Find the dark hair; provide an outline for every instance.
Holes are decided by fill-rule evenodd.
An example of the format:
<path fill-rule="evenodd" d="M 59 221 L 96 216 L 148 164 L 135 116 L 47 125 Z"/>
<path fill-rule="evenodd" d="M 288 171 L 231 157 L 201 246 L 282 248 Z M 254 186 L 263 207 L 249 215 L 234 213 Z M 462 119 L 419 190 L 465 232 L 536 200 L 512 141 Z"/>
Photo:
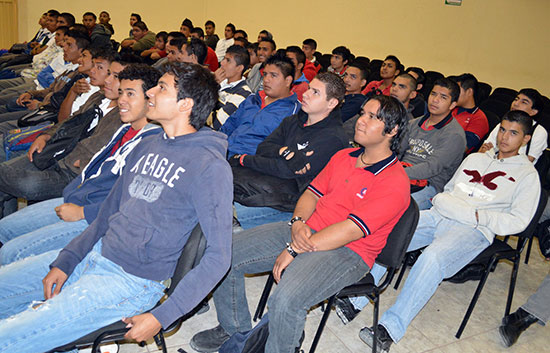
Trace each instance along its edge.
<path fill-rule="evenodd" d="M 155 37 L 156 38 L 160 38 L 166 43 L 168 37 L 168 33 L 166 31 L 162 31 L 158 33 L 157 33 Z"/>
<path fill-rule="evenodd" d="M 412 72 L 416 73 L 418 76 L 417 80 L 416 78 L 417 86 L 420 84 L 424 84 L 425 80 L 425 74 L 423 69 L 418 67 L 408 67 L 405 72 L 407 73 Z"/>
<path fill-rule="evenodd" d="M 248 50 L 238 45 L 232 45 L 227 49 L 226 54 L 232 54 L 233 58 L 235 61 L 237 66 L 242 64 L 243 68 L 243 71 L 247 69 L 250 63 L 250 56 Z"/>
<path fill-rule="evenodd" d="M 94 19 L 94 21 L 97 20 L 97 16 L 92 12 L 85 12 L 83 15 L 83 17 L 90 16 L 92 16 Z"/>
<path fill-rule="evenodd" d="M 264 38 L 258 42 L 258 44 L 262 42 L 267 42 L 271 44 L 272 48 L 273 52 L 274 51 L 277 49 L 275 41 L 271 39 L 265 38 Z"/>
<path fill-rule="evenodd" d="M 384 122 L 384 134 L 390 133 L 397 125 L 397 134 L 391 139 L 390 148 L 394 153 L 398 154 L 401 141 L 407 132 L 409 119 L 407 110 L 399 100 L 391 96 L 379 95 L 374 95 L 367 102 L 371 100 L 375 100 L 379 102 L 380 106 L 376 115 L 379 120 Z"/>
<path fill-rule="evenodd" d="M 240 38 L 234 38 L 234 44 L 236 44 L 238 42 L 242 43 L 242 47 L 246 48 L 249 44 L 248 40 L 247 39 L 243 37 L 238 37 Z"/>
<path fill-rule="evenodd" d="M 71 28 L 71 30 L 79 32 L 88 36 L 88 31 L 86 27 L 84 25 L 79 23 L 75 23 Z"/>
<path fill-rule="evenodd" d="M 248 40 L 248 37 L 247 32 L 241 29 L 239 29 L 235 31 L 234 34 L 235 36 L 238 33 L 242 34 L 244 38 Z"/>
<path fill-rule="evenodd" d="M 71 29 L 65 33 L 65 35 L 74 39 L 78 48 L 82 50 L 88 47 L 89 46 L 91 41 L 87 33 L 87 30 L 85 34 L 82 31 Z"/>
<path fill-rule="evenodd" d="M 139 23 L 140 21 L 141 23 L 142 19 L 141 16 L 139 14 L 135 13 L 131 13 L 131 16 L 129 17 L 135 17 Z"/>
<path fill-rule="evenodd" d="M 218 101 L 218 95 L 219 85 L 216 81 L 210 70 L 199 65 L 187 63 L 169 63 L 164 66 L 165 72 L 174 76 L 175 82 L 175 87 L 177 90 L 177 101 L 187 98 L 192 99 L 194 104 L 189 118 L 189 122 L 192 127 L 198 130 L 203 127 L 208 117 Z"/>
<path fill-rule="evenodd" d="M 290 76 L 294 81 L 295 71 L 295 67 L 293 63 L 289 58 L 284 55 L 278 53 L 271 56 L 265 61 L 265 66 L 270 65 L 274 65 L 278 67 L 282 73 L 284 78 Z"/>
<path fill-rule="evenodd" d="M 448 89 L 450 93 L 451 97 L 451 102 L 457 102 L 460 94 L 460 89 L 457 83 L 454 81 L 448 78 L 439 78 L 441 79 L 437 79 L 434 83 L 434 87 L 437 86 L 443 87 Z"/>
<path fill-rule="evenodd" d="M 52 9 L 47 12 L 47 15 L 52 17 L 57 18 L 60 14 L 57 10 L 53 9 Z"/>
<path fill-rule="evenodd" d="M 317 49 L 317 43 L 314 39 L 308 38 L 309 39 L 305 39 L 302 44 L 305 45 L 311 46 L 313 49 Z"/>
<path fill-rule="evenodd" d="M 194 27 L 193 24 L 191 20 L 187 18 L 186 18 L 182 21 L 181 26 L 185 26 L 189 28 L 190 32 Z"/>
<path fill-rule="evenodd" d="M 346 87 L 344 81 L 337 75 L 333 73 L 329 72 L 324 72 L 317 75 L 313 78 L 325 83 L 325 89 L 327 98 L 326 100 L 328 101 L 333 98 L 338 99 L 338 106 L 343 102 L 346 91 Z"/>
<path fill-rule="evenodd" d="M 508 112 L 503 116 L 502 120 L 506 120 L 510 122 L 515 122 L 521 125 L 524 135 L 532 135 L 533 131 L 533 120 L 526 112 L 518 110 L 513 110 Z"/>
<path fill-rule="evenodd" d="M 134 22 L 133 27 L 138 27 L 140 30 L 144 31 L 148 31 L 148 27 L 147 26 L 144 22 L 140 21 L 139 21 L 135 23 Z"/>
<path fill-rule="evenodd" d="M 178 31 L 173 31 L 168 33 L 167 37 L 172 37 L 172 39 L 182 38 L 186 38 L 184 34 Z"/>
<path fill-rule="evenodd" d="M 258 47 L 258 43 L 256 42 L 252 43 L 249 43 L 246 48 L 248 49 L 252 49 L 256 54 Z"/>
<path fill-rule="evenodd" d="M 455 82 L 459 83 L 462 88 L 462 89 L 466 90 L 471 88 L 473 91 L 474 97 L 477 93 L 478 81 L 476 77 L 473 75 L 469 73 L 465 73 L 455 77 Z"/>
<path fill-rule="evenodd" d="M 184 35 L 181 37 L 171 39 L 169 43 L 171 46 L 175 46 L 179 51 L 181 51 L 184 44 L 187 44 L 188 40 L 187 39 Z"/>
<path fill-rule="evenodd" d="M 273 35 L 268 31 L 264 29 L 265 30 L 262 30 L 258 33 L 261 35 L 265 35 L 265 37 L 263 36 L 261 37 L 264 38 L 268 39 L 273 40 Z"/>
<path fill-rule="evenodd" d="M 63 12 L 57 17 L 60 17 L 64 18 L 67 23 L 68 27 L 70 27 L 74 25 L 76 21 L 74 15 L 71 15 L 73 14 L 67 12 Z"/>
<path fill-rule="evenodd" d="M 517 95 L 522 94 L 528 97 L 532 102 L 532 109 L 533 109 L 537 110 L 539 115 L 542 112 L 544 103 L 541 95 L 536 89 L 530 88 L 523 88 L 517 93 L 519 94 Z"/>
<path fill-rule="evenodd" d="M 361 78 L 361 79 L 366 80 L 368 80 L 367 79 L 369 72 L 368 68 L 361 64 L 357 62 L 352 62 L 354 63 L 349 64 L 348 67 L 352 67 L 356 68 L 360 70 Z"/>
<path fill-rule="evenodd" d="M 332 54 L 335 55 L 341 55 L 344 61 L 349 61 L 351 54 L 350 50 L 344 46 L 338 46 L 332 50 Z"/>
<path fill-rule="evenodd" d="M 235 33 L 236 29 L 234 25 L 232 23 L 228 23 L 225 27 L 227 28 L 228 26 L 232 31 L 232 33 Z"/>
<path fill-rule="evenodd" d="M 90 51 L 91 54 L 93 59 L 103 59 L 109 62 L 114 62 L 112 61 L 120 62 L 120 55 L 111 49 L 110 48 L 98 47 L 88 47 L 90 48 L 86 48 Z"/>
<path fill-rule="evenodd" d="M 188 55 L 195 55 L 199 64 L 203 65 L 207 55 L 207 47 L 204 41 L 200 39 L 194 38 L 189 38 L 185 44 L 186 44 L 186 51 Z"/>
<path fill-rule="evenodd" d="M 215 23 L 211 20 L 207 20 L 205 23 L 205 27 L 209 25 L 210 25 L 215 28 Z"/>
<path fill-rule="evenodd" d="M 193 34 L 193 33 L 198 34 L 199 38 L 204 38 L 204 32 L 202 28 L 198 27 L 193 27 L 195 28 L 191 29 L 190 33 Z"/>
<path fill-rule="evenodd" d="M 104 13 L 108 15 L 110 18 L 110 14 L 106 11 L 104 10 L 100 12 L 100 15 Z"/>
<path fill-rule="evenodd" d="M 64 34 L 65 34 L 69 31 L 69 27 L 65 26 L 60 26 L 56 28 L 56 31 L 60 31 Z"/>
<path fill-rule="evenodd" d="M 305 65 L 306 59 L 305 55 L 303 51 L 300 47 L 296 46 L 290 46 L 286 48 L 286 52 L 294 53 L 296 56 L 297 62 L 302 64 Z"/>
<path fill-rule="evenodd" d="M 399 72 L 403 72 L 404 69 L 403 66 L 400 61 L 396 56 L 392 55 L 388 55 L 384 60 L 384 61 L 389 60 L 394 62 L 396 66 L 396 68 Z"/>
<path fill-rule="evenodd" d="M 398 77 L 402 77 L 406 79 L 410 82 L 410 88 L 413 90 L 411 91 L 416 91 L 416 89 L 418 84 L 416 79 L 411 75 L 407 73 L 403 73 L 397 76 Z"/>
<path fill-rule="evenodd" d="M 142 88 L 144 93 L 151 88 L 157 85 L 159 79 L 161 75 L 159 71 L 146 64 L 129 64 L 119 73 L 118 77 L 120 81 L 125 80 L 132 80 L 130 81 L 141 80 L 142 82 Z"/>

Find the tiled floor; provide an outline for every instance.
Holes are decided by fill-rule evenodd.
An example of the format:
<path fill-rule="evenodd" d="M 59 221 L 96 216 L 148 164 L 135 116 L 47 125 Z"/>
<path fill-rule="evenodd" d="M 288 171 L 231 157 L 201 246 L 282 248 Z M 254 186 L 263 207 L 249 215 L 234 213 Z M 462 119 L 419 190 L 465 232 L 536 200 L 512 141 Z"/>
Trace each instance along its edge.
<path fill-rule="evenodd" d="M 519 352 L 523 353 L 542 352 L 550 352 L 550 325 L 546 326 L 534 325 L 524 333 L 513 347 L 506 349 L 501 345 L 498 335 L 498 327 L 504 312 L 509 279 L 512 267 L 509 263 L 501 262 L 494 273 L 490 275 L 482 294 L 461 339 L 455 339 L 455 334 L 478 282 L 469 282 L 462 284 L 442 283 L 435 295 L 412 323 L 403 339 L 391 347 L 391 353 L 416 352 L 452 353 L 465 352 Z M 334 312 L 331 314 L 317 350 L 320 353 L 334 353 L 371 352 L 358 336 L 360 328 L 372 324 L 372 306 L 370 305 L 352 322 L 345 327 Z M 521 263 L 512 307 L 515 311 L 537 288 L 550 269 L 550 263 L 543 259 L 535 242 L 529 264 Z M 188 346 L 190 338 L 197 332 L 217 325 L 214 309 L 212 304 L 211 309 L 205 314 L 193 317 L 184 323 L 178 331 L 166 339 L 170 352 L 175 353 L 180 349 L 189 353 L 196 352 Z M 265 281 L 265 277 L 248 278 L 246 282 L 251 308 L 255 308 Z M 303 348 L 308 350 L 322 313 L 318 308 L 309 313 L 306 324 L 306 336 Z M 157 352 L 158 348 L 152 341 L 144 348 L 132 343 L 121 344 L 120 353 L 146 352 Z M 394 301 L 399 292 L 390 287 L 382 294 L 380 308 L 382 314 Z"/>

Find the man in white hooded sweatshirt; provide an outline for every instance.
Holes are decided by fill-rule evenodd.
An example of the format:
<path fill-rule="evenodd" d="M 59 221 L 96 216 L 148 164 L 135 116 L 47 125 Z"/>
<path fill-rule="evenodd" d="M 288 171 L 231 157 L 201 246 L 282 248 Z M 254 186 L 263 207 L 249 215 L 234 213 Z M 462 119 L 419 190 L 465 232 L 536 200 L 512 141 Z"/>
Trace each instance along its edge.
<path fill-rule="evenodd" d="M 532 119 L 523 111 L 511 111 L 504 116 L 497 136 L 498 152 L 473 153 L 464 160 L 442 192 L 433 197 L 433 208 L 421 212 L 419 222 L 408 251 L 426 247 L 412 268 L 402 290 L 393 306 L 385 312 L 379 323 L 377 341 L 378 351 L 388 352 L 392 342 L 398 342 L 404 335 L 407 327 L 435 292 L 442 280 L 452 276 L 466 265 L 491 244 L 496 234 L 513 234 L 521 232 L 526 228 L 536 211 L 540 194 L 540 184 L 537 172 L 525 154 L 518 154 L 519 149 L 530 140 L 532 132 Z M 360 333 L 361 338 L 368 344 L 372 344 L 373 328 L 363 328 Z"/>

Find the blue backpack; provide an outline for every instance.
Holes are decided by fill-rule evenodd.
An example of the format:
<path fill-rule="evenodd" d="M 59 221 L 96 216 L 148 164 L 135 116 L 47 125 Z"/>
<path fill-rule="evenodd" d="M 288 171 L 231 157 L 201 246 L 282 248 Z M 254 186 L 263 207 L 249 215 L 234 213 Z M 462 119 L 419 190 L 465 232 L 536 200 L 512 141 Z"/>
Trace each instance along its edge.
<path fill-rule="evenodd" d="M 269 324 L 268 314 L 265 314 L 257 325 L 251 330 L 241 333 L 235 333 L 221 346 L 218 352 L 221 353 L 264 353 L 265 346 L 269 333 L 268 322 Z"/>

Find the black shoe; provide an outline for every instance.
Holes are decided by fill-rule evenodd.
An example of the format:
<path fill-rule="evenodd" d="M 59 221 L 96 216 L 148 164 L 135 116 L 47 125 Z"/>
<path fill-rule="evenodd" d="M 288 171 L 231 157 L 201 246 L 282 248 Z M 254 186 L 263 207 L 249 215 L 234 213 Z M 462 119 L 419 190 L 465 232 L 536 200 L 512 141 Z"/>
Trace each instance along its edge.
<path fill-rule="evenodd" d="M 393 342 L 386 329 L 382 325 L 378 325 L 377 335 L 376 340 L 376 353 L 385 353 L 389 352 L 390 347 Z M 373 344 L 374 330 L 373 328 L 366 327 L 360 330 L 359 335 L 360 339 L 364 342 L 370 347 L 372 348 Z"/>
<path fill-rule="evenodd" d="M 499 332 L 501 340 L 505 347 L 509 347 L 513 345 L 517 340 L 523 331 L 527 329 L 529 326 L 538 321 L 536 317 L 527 312 L 520 307 L 516 312 L 506 316 L 503 318 L 501 326 L 499 328 Z"/>
<path fill-rule="evenodd" d="M 357 310 L 348 298 L 336 298 L 335 303 L 335 309 L 338 316 L 345 325 L 352 321 L 360 312 L 360 310 Z"/>
<path fill-rule="evenodd" d="M 481 264 L 471 264 L 473 265 L 468 265 L 462 269 L 453 276 L 445 280 L 453 283 L 464 283 L 471 280 L 480 280 L 485 272 L 485 266 Z"/>
<path fill-rule="evenodd" d="M 195 351 L 208 353 L 213 352 L 217 352 L 222 345 L 230 338 L 230 335 L 219 325 L 212 329 L 206 330 L 198 333 L 193 336 L 190 342 L 190 345 Z"/>
<path fill-rule="evenodd" d="M 203 302 L 199 304 L 199 308 L 196 313 L 196 315 L 200 315 L 205 313 L 209 311 L 210 307 L 208 301 L 203 301 Z"/>

